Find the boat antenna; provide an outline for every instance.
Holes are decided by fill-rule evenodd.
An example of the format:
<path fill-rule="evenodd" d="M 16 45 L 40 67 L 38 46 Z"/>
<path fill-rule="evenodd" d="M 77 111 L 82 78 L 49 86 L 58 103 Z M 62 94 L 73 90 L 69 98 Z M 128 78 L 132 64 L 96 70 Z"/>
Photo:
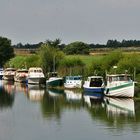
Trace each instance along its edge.
<path fill-rule="evenodd" d="M 55 56 L 54 54 L 53 61 L 53 72 L 55 72 Z"/>
<path fill-rule="evenodd" d="M 136 71 L 136 67 L 134 67 L 134 72 L 133 79 L 135 82 Z"/>

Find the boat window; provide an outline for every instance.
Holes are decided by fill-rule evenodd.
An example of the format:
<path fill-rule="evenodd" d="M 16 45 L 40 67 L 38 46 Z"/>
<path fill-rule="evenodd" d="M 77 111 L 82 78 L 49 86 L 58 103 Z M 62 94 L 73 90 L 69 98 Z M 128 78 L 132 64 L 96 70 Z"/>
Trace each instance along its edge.
<path fill-rule="evenodd" d="M 130 76 L 124 75 L 125 76 L 121 76 L 119 77 L 120 81 L 127 81 L 131 80 Z"/>
<path fill-rule="evenodd" d="M 123 76 L 118 76 L 108 77 L 108 81 L 110 82 L 115 81 L 127 81 L 131 80 L 131 77 L 126 75 L 121 75 Z"/>
<path fill-rule="evenodd" d="M 41 73 L 43 71 L 41 70 L 37 70 L 37 72 Z"/>
<path fill-rule="evenodd" d="M 74 77 L 74 80 L 80 80 L 82 78 L 80 77 Z"/>

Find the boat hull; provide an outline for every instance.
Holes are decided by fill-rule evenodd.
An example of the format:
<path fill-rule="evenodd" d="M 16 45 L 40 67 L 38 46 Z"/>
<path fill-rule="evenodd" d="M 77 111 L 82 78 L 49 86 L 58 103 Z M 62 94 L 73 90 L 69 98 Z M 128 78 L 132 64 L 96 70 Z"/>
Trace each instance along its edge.
<path fill-rule="evenodd" d="M 84 91 L 86 92 L 95 93 L 103 93 L 104 92 L 104 88 L 102 87 L 84 87 Z"/>
<path fill-rule="evenodd" d="M 46 83 L 46 79 L 43 77 L 36 77 L 34 78 L 33 76 L 32 78 L 28 78 L 28 84 L 45 84 Z"/>
<path fill-rule="evenodd" d="M 64 87 L 68 89 L 70 89 L 81 88 L 83 86 L 80 84 L 74 84 L 64 83 Z"/>
<path fill-rule="evenodd" d="M 129 82 L 131 83 L 127 83 L 122 85 L 112 87 L 108 87 L 108 86 L 105 88 L 104 93 L 106 96 L 121 97 L 134 97 L 134 82 Z"/>
<path fill-rule="evenodd" d="M 14 75 L 3 75 L 3 80 L 15 81 L 14 80 Z"/>
<path fill-rule="evenodd" d="M 0 75 L 0 80 L 4 79 L 3 78 L 3 75 Z"/>
<path fill-rule="evenodd" d="M 47 79 L 46 83 L 48 87 L 59 87 L 63 86 L 63 79 L 61 78 L 56 78 L 58 79 L 48 80 Z"/>

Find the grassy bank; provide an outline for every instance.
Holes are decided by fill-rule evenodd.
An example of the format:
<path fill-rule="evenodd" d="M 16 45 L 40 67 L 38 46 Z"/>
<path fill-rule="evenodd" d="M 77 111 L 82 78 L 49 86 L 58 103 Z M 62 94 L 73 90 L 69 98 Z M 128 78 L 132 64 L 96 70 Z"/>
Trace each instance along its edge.
<path fill-rule="evenodd" d="M 64 74 L 69 74 L 70 69 L 72 69 L 73 73 L 74 74 L 78 74 L 78 70 L 82 70 L 82 74 L 86 75 L 93 75 L 95 72 L 96 70 L 97 74 L 101 74 L 106 71 L 110 72 L 114 72 L 113 66 L 115 65 L 119 67 L 117 68 L 116 72 L 119 73 L 124 73 L 127 69 L 129 73 L 133 73 L 134 71 L 134 67 L 136 70 L 136 78 L 139 82 L 140 76 L 140 54 L 135 53 L 131 53 L 127 54 L 120 51 L 114 51 L 106 55 L 66 55 L 57 65 L 57 71 L 63 74 L 63 71 L 67 72 Z M 40 56 L 36 54 L 32 54 L 34 55 L 26 56 L 19 56 L 21 55 L 16 56 L 8 62 L 5 66 L 5 67 L 12 66 L 10 67 L 21 68 L 25 67 L 28 68 L 34 66 L 41 66 L 40 60 Z M 61 62 L 61 61 L 63 61 L 63 67 Z M 84 63 L 84 67 L 83 65 Z"/>

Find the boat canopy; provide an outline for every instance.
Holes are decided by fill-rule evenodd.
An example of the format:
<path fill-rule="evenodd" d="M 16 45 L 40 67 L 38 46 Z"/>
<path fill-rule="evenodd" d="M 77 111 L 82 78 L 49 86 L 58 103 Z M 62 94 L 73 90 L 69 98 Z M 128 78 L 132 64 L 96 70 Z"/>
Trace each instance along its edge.
<path fill-rule="evenodd" d="M 49 72 L 48 75 L 48 77 L 57 77 L 58 75 L 58 73 L 56 72 Z"/>
<path fill-rule="evenodd" d="M 16 69 L 14 68 L 6 68 L 5 71 L 16 71 Z"/>
<path fill-rule="evenodd" d="M 107 80 L 111 82 L 114 81 L 130 81 L 131 80 L 131 76 L 127 74 L 117 74 L 115 75 L 107 75 Z"/>
<path fill-rule="evenodd" d="M 42 68 L 36 67 L 34 68 L 29 68 L 29 72 L 35 72 L 42 73 L 42 71 L 43 73 Z"/>

